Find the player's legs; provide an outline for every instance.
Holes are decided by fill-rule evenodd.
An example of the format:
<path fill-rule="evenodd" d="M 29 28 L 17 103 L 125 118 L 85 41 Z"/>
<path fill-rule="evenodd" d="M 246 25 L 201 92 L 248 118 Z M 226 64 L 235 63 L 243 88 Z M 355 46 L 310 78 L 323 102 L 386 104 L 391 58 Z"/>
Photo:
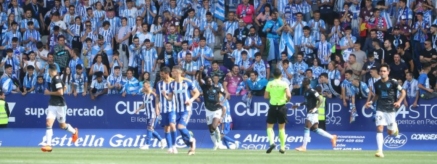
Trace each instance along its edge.
<path fill-rule="evenodd" d="M 274 142 L 275 134 L 273 130 L 274 124 L 276 124 L 278 121 L 278 116 L 277 112 L 276 107 L 272 106 L 269 106 L 269 110 L 267 114 L 267 118 L 266 121 L 267 125 L 267 129 L 266 130 L 269 141 L 270 146 L 267 150 L 266 153 L 271 153 L 271 152 L 276 146 Z"/>
<path fill-rule="evenodd" d="M 56 109 L 56 114 L 57 120 L 59 124 L 60 127 L 65 130 L 71 133 L 72 135 L 72 142 L 75 143 L 77 141 L 78 137 L 78 133 L 77 128 L 73 128 L 70 124 L 66 123 L 66 111 L 67 107 L 65 106 L 57 106 Z"/>
<path fill-rule="evenodd" d="M 322 136 L 327 138 L 331 139 L 331 142 L 334 149 L 336 147 L 336 143 L 337 137 L 336 135 L 332 135 L 324 130 L 318 127 L 319 123 L 314 123 L 310 130 L 317 133 Z"/>
<path fill-rule="evenodd" d="M 378 149 L 376 154 L 374 155 L 377 157 L 384 157 L 383 152 L 383 145 L 384 139 L 383 134 L 384 126 L 388 125 L 387 124 L 385 116 L 384 118 L 384 113 L 380 111 L 376 111 L 375 117 L 376 131 L 377 132 L 376 137 L 377 145 Z"/>
<path fill-rule="evenodd" d="M 222 111 L 220 110 L 212 111 L 206 110 L 206 113 L 207 123 L 210 134 L 211 139 L 214 144 L 214 148 L 213 149 L 215 150 L 219 147 L 220 143 L 220 132 L 218 127 L 222 113 Z"/>
<path fill-rule="evenodd" d="M 390 135 L 397 136 L 399 133 L 399 131 L 396 120 L 396 112 L 384 112 L 384 116 L 387 122 L 387 129 L 388 135 Z"/>
<path fill-rule="evenodd" d="M 193 111 L 189 110 L 187 111 L 186 111 L 178 113 L 179 116 L 178 117 L 176 121 L 177 121 L 177 127 L 179 131 L 181 134 L 182 138 L 186 145 L 190 147 L 189 152 L 188 150 L 188 155 L 195 155 L 196 141 L 192 135 L 192 134 L 187 128 L 192 112 Z"/>
<path fill-rule="evenodd" d="M 49 153 L 52 149 L 51 147 L 53 132 L 52 127 L 55 119 L 56 117 L 56 110 L 54 106 L 49 106 L 47 110 L 46 123 L 46 136 L 45 134 L 46 144 L 41 148 L 43 152 L 44 151 L 49 151 Z"/>
<path fill-rule="evenodd" d="M 169 121 L 169 127 L 170 137 L 172 144 L 171 148 L 173 152 L 173 153 L 177 153 L 176 144 L 177 137 L 176 122 L 176 114 L 173 110 L 172 112 L 168 113 Z"/>
<path fill-rule="evenodd" d="M 160 142 L 162 150 L 163 149 L 164 149 L 166 145 L 165 139 L 164 141 L 162 138 L 156 130 L 154 130 L 159 121 L 159 120 L 157 117 L 154 122 L 152 135 L 153 135 L 154 138 L 158 139 L 159 143 Z"/>
<path fill-rule="evenodd" d="M 231 123 L 227 122 L 221 124 L 222 128 L 221 137 L 224 144 L 227 148 L 228 149 L 230 149 L 230 147 L 229 143 L 234 143 L 235 145 L 235 149 L 238 149 L 239 145 L 240 144 L 233 139 L 227 136 L 226 135 L 230 132 L 231 128 Z"/>
<path fill-rule="evenodd" d="M 313 125 L 310 119 L 311 119 L 310 115 L 312 114 L 307 114 L 307 117 L 305 121 L 304 134 L 303 143 L 301 147 L 296 148 L 297 151 L 306 151 L 307 143 L 309 142 L 310 138 L 310 129 L 312 126 Z"/>
<path fill-rule="evenodd" d="M 173 143 L 171 133 L 171 128 L 170 126 L 171 118 L 169 114 L 170 113 L 162 113 L 161 116 L 162 117 L 161 124 L 164 128 L 164 134 L 167 143 L 168 153 L 173 153 Z"/>

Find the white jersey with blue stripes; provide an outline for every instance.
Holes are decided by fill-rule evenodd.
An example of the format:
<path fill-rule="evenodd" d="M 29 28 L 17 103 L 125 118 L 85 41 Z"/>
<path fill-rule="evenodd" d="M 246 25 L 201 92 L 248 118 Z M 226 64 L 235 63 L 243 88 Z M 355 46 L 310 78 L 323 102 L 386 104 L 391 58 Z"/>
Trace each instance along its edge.
<path fill-rule="evenodd" d="M 159 98 L 160 102 L 159 102 L 161 113 L 169 113 L 174 111 L 174 101 L 170 100 L 168 100 L 161 94 L 163 91 L 168 95 L 170 92 L 170 86 L 173 80 L 172 78 L 169 83 L 160 80 L 156 86 L 156 91 L 159 96 Z"/>
<path fill-rule="evenodd" d="M 146 117 L 146 119 L 156 118 L 155 104 L 156 96 L 154 93 L 144 93 L 143 98 L 143 102 L 145 111 L 144 113 Z"/>
<path fill-rule="evenodd" d="M 191 81 L 187 79 L 184 79 L 180 82 L 174 81 L 171 83 L 170 90 L 171 88 L 170 92 L 173 93 L 173 100 L 174 98 L 176 112 L 179 113 L 189 111 L 191 111 L 191 105 L 189 106 L 186 105 L 185 102 L 192 98 L 191 93 L 191 92 L 194 88 L 192 83 Z"/>

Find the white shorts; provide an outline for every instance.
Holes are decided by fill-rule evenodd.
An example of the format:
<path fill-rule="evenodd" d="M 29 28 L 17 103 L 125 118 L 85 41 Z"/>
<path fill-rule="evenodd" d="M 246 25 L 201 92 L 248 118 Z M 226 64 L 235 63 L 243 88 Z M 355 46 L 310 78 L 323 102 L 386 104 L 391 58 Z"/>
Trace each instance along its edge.
<path fill-rule="evenodd" d="M 375 120 L 376 126 L 387 126 L 387 129 L 391 130 L 395 130 L 394 127 L 394 126 L 396 122 L 396 112 L 388 112 L 376 111 Z"/>
<path fill-rule="evenodd" d="M 311 125 L 313 125 L 317 123 L 319 123 L 318 117 L 318 113 L 308 113 L 306 119 L 307 120 L 311 122 Z"/>
<path fill-rule="evenodd" d="M 46 119 L 57 119 L 58 123 L 65 123 L 66 121 L 66 112 L 67 106 L 48 106 L 47 116 Z"/>
<path fill-rule="evenodd" d="M 222 114 L 222 110 L 221 109 L 217 109 L 219 110 L 213 111 L 206 110 L 206 119 L 207 125 L 213 124 L 212 123 L 214 118 L 221 119 Z"/>

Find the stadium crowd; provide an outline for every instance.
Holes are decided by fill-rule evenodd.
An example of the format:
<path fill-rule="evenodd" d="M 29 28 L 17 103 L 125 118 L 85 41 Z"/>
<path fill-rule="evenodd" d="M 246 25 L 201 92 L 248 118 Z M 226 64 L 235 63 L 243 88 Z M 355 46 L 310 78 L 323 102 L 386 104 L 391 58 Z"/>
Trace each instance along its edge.
<path fill-rule="evenodd" d="M 159 70 L 163 67 L 183 66 L 185 77 L 197 83 L 200 74 L 212 76 L 215 84 L 223 86 L 228 95 L 262 95 L 268 80 L 272 79 L 271 70 L 276 67 L 282 70 L 284 80 L 290 84 L 293 95 L 300 95 L 304 92 L 301 87 L 304 78 L 312 79 L 311 87 L 321 86 L 325 96 L 342 98 L 345 104 L 352 98 L 367 98 L 375 81 L 379 79 L 378 68 L 381 64 L 389 64 L 391 68 L 390 76 L 402 83 L 408 97 L 417 100 L 411 104 L 417 105 L 418 98 L 430 99 L 437 96 L 437 20 L 432 19 L 436 14 L 435 1 L 428 0 L 247 0 L 71 0 L 1 0 L 0 13 L 2 59 L 0 65 L 5 70 L 0 82 L 3 93 L 9 94 L 14 93 L 25 95 L 43 93 L 50 82 L 47 65 L 53 63 L 59 67 L 59 73 L 66 86 L 66 93 L 76 96 L 91 95 L 91 99 L 107 94 L 135 95 L 140 94 L 142 83 L 147 80 L 153 85 L 159 78 Z"/>

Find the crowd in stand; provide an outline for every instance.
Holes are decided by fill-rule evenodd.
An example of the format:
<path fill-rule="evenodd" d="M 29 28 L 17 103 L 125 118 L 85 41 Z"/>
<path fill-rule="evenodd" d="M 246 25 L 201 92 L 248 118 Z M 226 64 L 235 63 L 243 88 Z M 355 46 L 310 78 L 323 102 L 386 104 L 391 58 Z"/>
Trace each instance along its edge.
<path fill-rule="evenodd" d="M 4 67 L 4 73 L 0 81 L 0 85 L 4 93 L 34 94 L 43 93 L 51 80 L 48 74 L 48 64 L 55 63 L 59 68 L 60 77 L 65 83 L 65 93 L 77 96 L 91 95 L 92 99 L 107 94 L 135 95 L 141 93 L 142 83 L 147 81 L 154 85 L 159 78 L 159 70 L 163 67 L 183 66 L 185 73 L 185 77 L 197 83 L 201 74 L 213 77 L 215 84 L 223 86 L 228 95 L 262 95 L 267 83 L 272 77 L 270 73 L 275 67 L 283 71 L 282 78 L 290 84 L 293 95 L 302 95 L 301 83 L 305 77 L 312 80 L 311 87 L 321 86 L 324 96 L 342 98 L 345 104 L 352 98 L 367 98 L 372 90 L 373 83 L 379 79 L 378 68 L 381 64 L 388 64 L 391 68 L 390 76 L 403 85 L 408 97 L 417 100 L 409 103 L 417 105 L 418 98 L 430 99 L 437 96 L 437 50 L 437 21 L 432 19 L 436 14 L 435 2 L 430 0 L 245 0 L 69 0 L 0 0 L 1 50 L 3 54 L 0 67 Z"/>

